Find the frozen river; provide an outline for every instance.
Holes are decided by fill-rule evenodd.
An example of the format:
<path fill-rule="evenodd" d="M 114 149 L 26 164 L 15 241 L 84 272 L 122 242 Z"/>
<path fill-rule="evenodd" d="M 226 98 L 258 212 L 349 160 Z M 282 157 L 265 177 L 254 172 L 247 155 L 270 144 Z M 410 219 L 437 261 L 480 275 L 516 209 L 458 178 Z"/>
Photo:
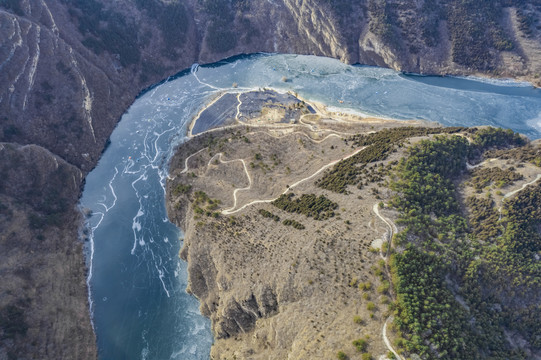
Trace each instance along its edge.
<path fill-rule="evenodd" d="M 240 91 L 267 87 L 282 91 L 291 90 L 306 99 L 324 103 L 332 107 L 374 115 L 402 119 L 426 119 L 448 125 L 492 125 L 510 128 L 534 138 L 541 138 L 541 91 L 528 84 L 509 81 L 406 75 L 389 69 L 346 65 L 332 59 L 310 56 L 260 54 L 236 58 L 206 66 L 194 66 L 188 70 L 142 94 L 125 113 L 111 137 L 111 142 L 97 166 L 87 177 L 81 205 L 93 211 L 87 225 L 92 229 L 88 250 L 90 298 L 94 324 L 98 340 L 100 359 L 208 359 L 212 340 L 209 320 L 200 315 L 197 300 L 185 292 L 187 281 L 186 265 L 178 257 L 182 232 L 167 220 L 164 201 L 167 165 L 175 147 L 184 140 L 188 123 L 212 96 L 221 91 Z"/>

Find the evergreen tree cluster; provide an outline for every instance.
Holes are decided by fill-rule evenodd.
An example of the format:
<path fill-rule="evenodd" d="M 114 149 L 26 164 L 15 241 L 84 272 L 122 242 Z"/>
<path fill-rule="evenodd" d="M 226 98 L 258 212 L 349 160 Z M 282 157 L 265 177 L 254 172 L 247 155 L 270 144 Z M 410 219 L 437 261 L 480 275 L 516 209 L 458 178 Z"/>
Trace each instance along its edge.
<path fill-rule="evenodd" d="M 541 185 L 531 185 L 503 203 L 501 220 L 491 198 L 470 198 L 465 202 L 469 210 L 469 219 L 463 217 L 456 184 L 461 180 L 467 159 L 489 148 L 516 146 L 523 140 L 512 133 L 499 129 L 473 130 L 472 144 L 460 136 L 438 136 L 431 140 L 422 141 L 408 150 L 407 155 L 396 168 L 395 179 L 390 186 L 398 193 L 391 203 L 401 212 L 399 223 L 405 225 L 405 229 L 396 235 L 394 244 L 405 249 L 393 255 L 390 263 L 393 283 L 397 296 L 395 320 L 400 332 L 399 342 L 406 352 L 419 354 L 422 358 L 457 359 L 490 359 L 529 358 L 525 350 L 509 346 L 504 330 L 514 331 L 527 340 L 534 349 L 540 349 L 541 333 L 539 326 L 541 283 L 541 264 L 536 259 L 541 250 Z"/>
<path fill-rule="evenodd" d="M 338 209 L 338 204 L 331 201 L 323 195 L 317 196 L 314 194 L 304 194 L 299 198 L 294 199 L 294 193 L 289 193 L 282 195 L 271 203 L 276 207 L 287 212 L 302 214 L 308 217 L 312 217 L 316 220 L 325 220 L 335 215 L 334 210 Z"/>

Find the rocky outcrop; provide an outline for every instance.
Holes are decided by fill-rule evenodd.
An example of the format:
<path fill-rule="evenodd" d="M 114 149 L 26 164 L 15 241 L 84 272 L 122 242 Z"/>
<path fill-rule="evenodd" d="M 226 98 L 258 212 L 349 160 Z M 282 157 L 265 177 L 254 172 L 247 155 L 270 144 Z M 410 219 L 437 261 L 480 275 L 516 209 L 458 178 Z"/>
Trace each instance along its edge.
<path fill-rule="evenodd" d="M 278 309 L 278 298 L 270 284 L 258 284 L 255 288 L 248 285 L 242 293 L 237 286 L 233 292 L 231 287 L 234 282 L 227 278 L 223 263 L 215 257 L 207 243 L 200 241 L 191 241 L 200 235 L 195 224 L 187 225 L 186 239 L 191 239 L 183 246 L 180 256 L 188 262 L 189 280 L 188 291 L 197 297 L 201 302 L 201 310 L 202 314 L 211 318 L 215 337 L 219 339 L 234 337 L 240 334 L 247 333 L 254 329 L 257 319 L 266 318 L 275 314 Z M 172 214 L 177 214 L 179 210 L 175 210 Z M 190 211 L 189 218 L 194 217 Z"/>

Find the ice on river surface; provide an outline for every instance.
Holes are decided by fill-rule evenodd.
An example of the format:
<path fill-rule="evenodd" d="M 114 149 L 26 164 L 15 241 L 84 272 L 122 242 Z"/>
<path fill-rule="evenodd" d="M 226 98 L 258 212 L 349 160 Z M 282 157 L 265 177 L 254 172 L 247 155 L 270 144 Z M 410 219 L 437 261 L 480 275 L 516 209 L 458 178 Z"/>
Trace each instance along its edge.
<path fill-rule="evenodd" d="M 126 112 L 111 137 L 111 143 L 97 166 L 87 177 L 81 205 L 93 211 L 87 225 L 92 229 L 88 247 L 90 300 L 101 359 L 208 359 L 212 340 L 209 320 L 200 315 L 198 301 L 185 292 L 187 281 L 186 264 L 178 259 L 181 232 L 167 220 L 164 202 L 164 189 L 168 162 L 176 145 L 184 141 L 188 123 L 207 101 L 223 90 L 236 91 L 264 88 L 295 92 L 306 99 L 325 103 L 335 108 L 400 119 L 423 119 L 437 121 L 445 125 L 494 125 L 512 128 L 534 138 L 541 137 L 541 91 L 524 84 L 505 81 L 413 76 L 375 67 L 349 66 L 332 59 L 309 56 L 260 54 L 232 59 L 208 66 L 193 65 L 191 70 L 142 94 Z"/>

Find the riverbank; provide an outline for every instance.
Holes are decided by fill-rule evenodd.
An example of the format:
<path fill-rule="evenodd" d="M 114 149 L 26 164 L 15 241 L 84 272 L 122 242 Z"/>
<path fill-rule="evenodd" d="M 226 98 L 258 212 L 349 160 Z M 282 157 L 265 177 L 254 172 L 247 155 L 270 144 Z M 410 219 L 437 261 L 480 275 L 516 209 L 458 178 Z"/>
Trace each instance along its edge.
<path fill-rule="evenodd" d="M 193 117 L 188 126 L 188 138 L 201 135 L 208 131 L 215 131 L 221 129 L 231 129 L 245 125 L 250 127 L 265 128 L 277 131 L 281 128 L 289 131 L 293 128 L 303 128 L 320 134 L 332 132 L 341 136 L 347 136 L 353 134 L 361 129 L 368 131 L 365 127 L 370 126 L 372 131 L 385 127 L 402 126 L 404 121 L 382 116 L 371 115 L 357 110 L 336 107 L 306 99 L 291 91 L 247 89 L 240 89 L 236 91 L 226 91 L 218 93 Z M 409 124 L 428 126 L 441 126 L 437 123 L 423 120 L 410 120 Z M 194 135 L 194 130 L 200 121 L 203 125 Z"/>

